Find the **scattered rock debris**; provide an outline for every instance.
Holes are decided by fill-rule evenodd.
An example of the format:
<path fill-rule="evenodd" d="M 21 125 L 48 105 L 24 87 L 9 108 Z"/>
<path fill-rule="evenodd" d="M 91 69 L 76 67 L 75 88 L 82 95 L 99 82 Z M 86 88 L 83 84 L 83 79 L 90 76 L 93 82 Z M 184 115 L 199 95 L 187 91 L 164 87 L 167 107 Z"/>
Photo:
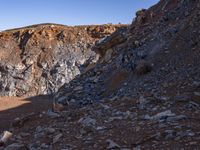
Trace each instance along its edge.
<path fill-rule="evenodd" d="M 122 150 L 159 149 L 199 149 L 200 137 L 199 118 L 200 108 L 199 84 L 200 74 L 200 43 L 199 45 L 200 17 L 199 9 L 200 3 L 198 0 L 171 0 L 165 1 L 161 0 L 158 4 L 146 10 L 138 11 L 132 24 L 127 28 L 119 28 L 114 31 L 106 28 L 104 35 L 99 34 L 102 28 L 96 29 L 87 29 L 87 32 L 97 39 L 90 51 L 100 56 L 93 66 L 78 75 L 69 82 L 65 80 L 61 80 L 63 85 L 59 88 L 57 92 L 53 92 L 53 96 L 54 105 L 52 110 L 42 112 L 33 116 L 20 127 L 10 127 L 13 135 L 9 141 L 1 147 L 4 149 L 11 147 L 24 147 L 31 150 L 40 149 L 54 150 L 75 149 L 118 149 Z M 23 53 L 27 52 L 25 43 L 38 45 L 34 40 L 27 40 L 31 37 L 34 37 L 34 33 L 41 34 L 50 39 L 55 38 L 48 31 L 55 30 L 49 27 L 37 32 L 31 30 L 24 32 L 12 32 L 16 37 L 20 37 L 21 44 L 20 45 Z M 69 75 L 66 70 L 62 71 L 62 66 L 66 66 L 69 62 L 62 61 L 64 63 L 55 65 L 49 73 L 49 65 L 42 61 L 38 65 L 42 70 L 42 76 L 49 79 L 54 75 L 58 76 L 58 72 L 65 75 Z M 64 31 L 58 34 L 57 38 L 64 41 L 68 39 L 74 41 L 74 35 L 69 35 Z M 8 65 L 0 65 L 1 74 L 6 74 L 15 68 Z M 19 81 L 26 77 L 11 71 L 12 78 Z M 23 89 L 22 93 L 28 91 L 30 87 L 25 84 L 20 84 L 19 89 Z M 56 79 L 49 81 L 48 86 L 53 87 Z M 15 89 L 16 85 L 11 84 L 8 80 L 9 85 L 8 89 Z M 25 72 L 23 64 L 15 66 Z M 0 37 L 5 40 L 6 32 L 0 33 Z M 32 64 L 31 59 L 29 62 L 27 57 L 25 65 L 27 66 Z M 7 90 L 2 82 L 3 91 Z M 125 75 L 117 75 L 125 71 Z M 49 50 L 45 47 L 42 51 L 48 51 Z M 45 60 L 43 55 L 41 55 L 41 60 Z M 17 36 L 22 33 L 27 35 L 21 36 Z M 69 65 L 71 69 L 77 69 Z M 11 34 L 10 30 L 7 34 Z M 9 78 L 1 78 L 5 80 Z M 19 50 L 16 45 L 16 50 Z"/>

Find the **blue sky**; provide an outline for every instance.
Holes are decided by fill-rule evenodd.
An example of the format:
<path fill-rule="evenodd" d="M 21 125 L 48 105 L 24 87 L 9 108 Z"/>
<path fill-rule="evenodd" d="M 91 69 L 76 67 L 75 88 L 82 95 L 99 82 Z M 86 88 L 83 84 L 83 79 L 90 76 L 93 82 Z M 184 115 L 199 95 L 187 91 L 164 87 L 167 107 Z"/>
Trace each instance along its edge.
<path fill-rule="evenodd" d="M 112 23 L 131 23 L 133 17 L 136 11 L 142 8 L 148 8 L 160 0 L 0 0 L 0 30 L 2 30 L 14 28 L 21 27 L 34 24 L 43 23 L 55 23 L 69 25 L 97 24 Z"/>

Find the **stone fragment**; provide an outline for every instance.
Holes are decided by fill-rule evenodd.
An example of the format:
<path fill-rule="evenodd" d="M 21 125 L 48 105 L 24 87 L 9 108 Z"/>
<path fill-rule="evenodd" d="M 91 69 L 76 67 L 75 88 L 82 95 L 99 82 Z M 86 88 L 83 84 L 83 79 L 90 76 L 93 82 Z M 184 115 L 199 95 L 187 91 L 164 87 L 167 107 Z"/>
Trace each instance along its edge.
<path fill-rule="evenodd" d="M 176 95 L 174 98 L 175 101 L 178 102 L 186 102 L 191 100 L 191 97 L 185 94 L 181 95 Z"/>
<path fill-rule="evenodd" d="M 6 143 L 12 138 L 13 134 L 12 133 L 8 131 L 4 131 L 0 138 L 0 145 L 2 145 Z"/>
<path fill-rule="evenodd" d="M 28 150 L 28 149 L 25 145 L 17 143 L 12 143 L 14 144 L 9 145 L 4 149 L 6 150 Z"/>
<path fill-rule="evenodd" d="M 120 146 L 116 143 L 110 139 L 107 139 L 106 142 L 108 144 L 107 149 L 109 150 L 116 149 L 120 149 Z"/>
<path fill-rule="evenodd" d="M 79 91 L 83 89 L 83 87 L 82 86 L 78 86 L 73 89 L 75 91 Z"/>
<path fill-rule="evenodd" d="M 171 122 L 182 120 L 184 120 L 188 118 L 186 115 L 179 115 L 177 116 L 169 116 L 166 120 L 166 121 Z"/>
<path fill-rule="evenodd" d="M 145 115 L 145 119 L 150 120 L 156 120 L 167 119 L 169 117 L 173 117 L 176 115 L 170 111 L 172 110 L 167 110 L 163 112 L 161 112 L 153 116 Z"/>
<path fill-rule="evenodd" d="M 112 49 L 108 49 L 105 54 L 104 58 L 105 62 L 107 62 L 111 59 L 113 51 Z"/>
<path fill-rule="evenodd" d="M 47 127 L 45 130 L 47 134 L 53 134 L 55 131 L 55 129 L 50 127 Z"/>
<path fill-rule="evenodd" d="M 48 110 L 46 114 L 48 115 L 46 116 L 50 116 L 49 117 L 54 119 L 55 118 L 61 117 L 60 116 L 60 114 L 52 111 L 50 110 Z"/>
<path fill-rule="evenodd" d="M 58 143 L 56 142 L 60 142 L 59 141 L 63 135 L 61 132 L 60 134 L 56 135 L 53 139 L 53 144 Z"/>
<path fill-rule="evenodd" d="M 80 118 L 78 122 L 79 123 L 80 123 L 84 126 L 94 126 L 96 124 L 96 120 L 89 117 L 82 117 L 84 118 Z"/>

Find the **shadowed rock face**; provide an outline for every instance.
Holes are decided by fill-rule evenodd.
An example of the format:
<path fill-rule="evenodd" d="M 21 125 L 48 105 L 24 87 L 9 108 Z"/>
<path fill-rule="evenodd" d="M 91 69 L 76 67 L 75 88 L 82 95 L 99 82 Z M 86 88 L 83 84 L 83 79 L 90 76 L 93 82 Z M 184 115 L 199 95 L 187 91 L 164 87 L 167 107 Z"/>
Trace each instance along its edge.
<path fill-rule="evenodd" d="M 172 82 L 171 85 L 178 81 L 177 79 L 187 81 L 189 76 L 192 78 L 193 74 L 196 74 L 197 70 L 195 69 L 198 65 L 197 58 L 198 60 L 199 52 L 190 50 L 199 48 L 199 17 L 200 2 L 196 0 L 191 1 L 187 0 L 171 0 L 167 1 L 161 0 L 158 4 L 147 10 L 144 9 L 137 12 L 136 17 L 131 25 L 126 29 L 121 28 L 109 36 L 99 41 L 92 49 L 99 54 L 100 58 L 92 69 L 78 77 L 69 84 L 67 83 L 62 86 L 55 95 L 55 99 L 59 104 L 61 103 L 69 105 L 70 102 L 76 106 L 83 106 L 106 98 L 115 96 L 122 97 L 125 95 L 131 95 L 135 96 L 142 91 L 147 91 L 156 95 L 160 95 L 166 88 L 161 86 L 165 82 Z M 115 80 L 117 87 L 113 88 L 112 83 L 113 79 L 123 71 L 126 75 L 122 77 L 123 81 L 119 80 Z M 183 70 L 188 71 L 190 75 L 186 76 Z M 168 72 L 168 77 L 162 72 Z M 77 87 L 81 87 L 81 89 L 76 90 Z M 190 64 L 190 68 L 186 66 Z M 180 71 L 176 71 L 178 67 Z M 198 77 L 199 73 L 195 76 Z M 115 89 L 114 91 L 109 89 Z M 185 62 L 190 62 L 189 64 Z"/>
<path fill-rule="evenodd" d="M 0 33 L 0 96 L 27 96 L 41 94 L 50 94 L 56 91 L 62 84 L 67 83 L 83 71 L 85 67 L 91 63 L 98 61 L 98 55 L 91 50 L 95 42 L 113 33 L 116 29 L 121 27 L 121 25 L 110 25 L 88 26 L 83 26 L 71 27 L 59 25 L 47 24 L 41 24 L 18 29 L 9 30 Z"/>

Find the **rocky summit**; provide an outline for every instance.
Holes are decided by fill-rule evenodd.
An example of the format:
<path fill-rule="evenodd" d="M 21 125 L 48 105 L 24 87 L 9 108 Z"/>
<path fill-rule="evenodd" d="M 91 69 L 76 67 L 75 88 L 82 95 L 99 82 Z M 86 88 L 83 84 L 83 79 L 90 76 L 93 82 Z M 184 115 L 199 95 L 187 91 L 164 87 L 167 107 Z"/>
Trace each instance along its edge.
<path fill-rule="evenodd" d="M 1 95 L 18 96 L 40 94 L 52 94 L 48 99 L 54 99 L 48 110 L 40 109 L 36 112 L 24 114 L 12 120 L 9 129 L 1 134 L 0 149 L 56 150 L 89 149 L 131 150 L 162 149 L 200 149 L 200 129 L 199 125 L 200 117 L 200 41 L 200 0 L 160 0 L 160 2 L 151 8 L 138 11 L 131 25 L 112 25 L 94 26 L 66 27 L 54 25 L 41 25 L 7 31 L 0 33 L 1 51 L 0 55 Z M 6 116 L 5 110 L 2 114 Z"/>

